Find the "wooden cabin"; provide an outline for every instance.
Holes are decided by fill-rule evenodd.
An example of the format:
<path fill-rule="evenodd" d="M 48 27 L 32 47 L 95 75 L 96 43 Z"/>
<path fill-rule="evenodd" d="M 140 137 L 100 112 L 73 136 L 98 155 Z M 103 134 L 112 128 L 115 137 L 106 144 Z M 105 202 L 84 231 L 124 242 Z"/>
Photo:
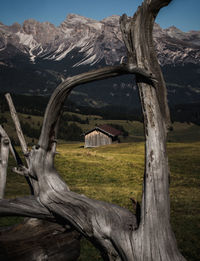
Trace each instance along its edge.
<path fill-rule="evenodd" d="M 118 130 L 109 125 L 99 125 L 101 126 L 97 126 L 84 134 L 85 136 L 85 148 L 90 147 L 98 147 L 100 146 L 112 144 L 114 142 L 119 142 L 119 140 L 118 136 L 122 133 Z"/>

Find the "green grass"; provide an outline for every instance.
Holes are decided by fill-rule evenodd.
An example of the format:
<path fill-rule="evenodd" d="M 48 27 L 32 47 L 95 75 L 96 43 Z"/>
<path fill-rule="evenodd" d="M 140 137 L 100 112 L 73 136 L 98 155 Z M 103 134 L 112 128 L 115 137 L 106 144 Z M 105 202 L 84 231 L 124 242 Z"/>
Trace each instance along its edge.
<path fill-rule="evenodd" d="M 177 122 L 173 123 L 173 131 L 169 132 L 168 139 L 169 142 L 189 142 L 200 141 L 200 126 L 198 126 L 192 123 L 184 123 Z"/>
<path fill-rule="evenodd" d="M 130 197 L 133 197 L 140 201 L 142 193 L 142 188 L 144 165 L 144 142 L 136 143 L 123 143 L 89 149 L 83 149 L 83 143 L 61 144 L 57 147 L 59 153 L 56 157 L 56 166 L 60 173 L 72 190 L 86 195 L 92 198 L 111 202 L 132 209 Z M 200 193 L 199 189 L 200 185 L 200 166 L 199 162 L 200 148 L 200 142 L 192 143 L 168 143 L 168 150 L 171 173 L 171 186 L 170 190 L 171 198 L 171 223 L 177 239 L 179 248 L 188 261 L 195 261 L 199 260 L 200 211 Z M 9 169 L 6 193 L 6 197 L 22 196 L 28 194 L 28 188 L 23 177 L 15 175 Z M 96 251 L 92 245 L 85 240 L 83 240 L 82 244 L 80 261 L 85 261 L 102 260 L 98 251 Z M 0 222 L 1 226 L 13 224 L 21 219 L 13 219 L 1 218 Z M 14 161 L 10 158 L 10 165 L 15 166 Z"/>
<path fill-rule="evenodd" d="M 97 125 L 108 124 L 114 124 L 121 125 L 129 134 L 127 138 L 120 137 L 121 142 L 137 142 L 144 141 L 144 136 L 143 123 L 135 121 L 121 120 L 104 120 L 101 116 L 95 115 L 84 115 L 76 113 L 68 112 L 67 113 L 78 117 L 83 120 L 89 119 L 89 124 L 83 124 L 76 122 L 75 123 L 82 129 L 83 133 L 93 128 Z M 173 128 L 173 131 L 169 132 L 168 139 L 169 142 L 192 142 L 200 140 L 200 127 L 191 123 L 182 123 L 176 122 L 172 124 Z M 27 123 L 32 127 L 30 128 L 38 129 L 42 126 L 43 117 L 18 113 L 19 117 L 21 123 Z M 14 124 L 13 123 L 9 111 L 4 113 L 0 113 L 0 119 L 2 115 L 9 121 L 3 124 L 10 138 L 11 136 L 15 141 L 17 141 Z M 38 139 L 34 139 L 26 136 L 27 143 L 29 144 L 36 143 Z M 68 122 L 71 123 L 73 122 Z"/>
<path fill-rule="evenodd" d="M 185 257 L 189 260 L 199 260 L 200 252 L 199 246 L 200 234 L 200 174 L 200 163 L 199 159 L 200 151 L 200 142 L 195 143 L 181 143 L 169 144 L 169 160 L 171 168 L 171 216 L 172 226 L 177 238 L 180 250 L 183 252 Z"/>
<path fill-rule="evenodd" d="M 83 143 L 77 143 L 59 144 L 58 149 L 59 153 L 56 157 L 56 166 L 61 174 L 72 190 L 86 195 L 92 198 L 112 202 L 131 209 L 131 204 L 130 197 L 134 197 L 139 201 L 141 200 L 144 165 L 144 142 L 132 142 L 134 141 L 143 141 L 143 126 L 140 122 L 124 121 L 106 121 L 98 116 L 85 116 L 77 115 L 80 117 L 88 117 L 90 124 L 78 124 L 85 131 L 99 124 L 110 123 L 122 125 L 126 131 L 130 132 L 129 137 L 123 140 L 126 143 L 115 144 L 98 148 L 86 149 L 83 148 Z M 169 160 L 171 172 L 171 221 L 178 243 L 180 249 L 188 261 L 198 261 L 200 254 L 199 250 L 200 228 L 200 166 L 199 162 L 200 148 L 200 127 L 193 124 L 181 123 L 173 123 L 174 130 L 169 133 L 168 144 Z M 13 160 L 10 156 L 6 193 L 7 198 L 29 194 L 29 190 L 24 178 L 11 172 L 11 167 L 16 166 Z M 80 261 L 95 261 L 101 260 L 99 253 L 87 242 L 83 240 L 82 244 Z M 19 114 L 20 121 L 27 122 L 36 129 L 42 122 L 42 117 Z M 21 218 L 0 218 L 0 226 L 12 225 L 21 220 Z M 9 122 L 4 126 L 10 137 L 14 137 L 13 125 L 7 112 L 5 115 Z M 26 137 L 28 143 L 32 143 L 31 139 Z"/>
<path fill-rule="evenodd" d="M 130 188 L 135 191 L 135 196 L 141 194 L 141 190 L 143 171 L 143 167 L 144 153 L 143 144 L 131 147 L 130 144 L 122 143 L 124 144 L 115 144 L 95 149 L 84 149 L 80 144 L 64 145 L 60 145 L 58 149 L 60 153 L 57 157 L 57 167 L 64 178 L 73 190 L 75 190 L 80 193 L 83 193 L 90 197 L 96 198 L 114 203 L 119 203 L 125 206 L 129 206 L 130 202 L 129 197 L 134 195 L 130 190 Z M 133 155 L 135 155 L 133 160 Z M 120 194 L 117 192 L 120 191 Z"/>
<path fill-rule="evenodd" d="M 37 129 L 41 128 L 43 120 L 43 117 L 39 116 L 30 115 L 19 113 L 18 114 L 19 120 L 21 124 L 24 123 L 28 123 L 32 128 Z M 3 123 L 4 128 L 6 131 L 9 137 L 14 140 L 17 144 L 19 144 L 14 124 L 9 112 L 3 112 L 5 113 L 0 113 L 0 117 L 2 116 L 6 118 L 7 119 L 7 123 Z M 32 144 L 33 142 L 36 143 L 37 141 L 37 139 L 35 139 L 28 137 L 25 135 L 24 135 L 26 139 L 27 144 Z M 0 123 L 1 125 L 1 121 Z"/>
<path fill-rule="evenodd" d="M 76 144 L 60 145 L 58 150 L 61 154 L 57 156 L 56 165 L 63 177 L 74 191 L 81 193 L 93 198 L 112 202 L 131 209 L 131 203 L 129 198 L 133 196 L 138 200 L 141 200 L 142 183 L 144 160 L 144 143 L 126 143 L 122 144 L 116 144 L 99 148 L 87 149 L 82 148 L 80 144 Z M 199 260 L 199 236 L 200 228 L 199 224 L 200 218 L 200 194 L 199 190 L 200 180 L 199 174 L 200 170 L 199 158 L 200 150 L 200 142 L 194 143 L 168 143 L 169 160 L 171 169 L 171 222 L 176 235 L 179 247 L 188 261 L 195 261 Z M 84 241 L 82 251 L 84 251 L 80 260 L 99 260 L 99 253 L 93 249 Z M 87 255 L 93 256 L 87 259 Z"/>

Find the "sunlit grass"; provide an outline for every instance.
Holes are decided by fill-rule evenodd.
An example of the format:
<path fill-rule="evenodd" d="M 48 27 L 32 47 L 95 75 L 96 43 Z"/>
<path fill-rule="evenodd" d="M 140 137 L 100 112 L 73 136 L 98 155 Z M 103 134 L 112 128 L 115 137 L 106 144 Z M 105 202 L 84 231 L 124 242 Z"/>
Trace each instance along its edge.
<path fill-rule="evenodd" d="M 83 147 L 84 143 L 60 144 L 57 149 L 59 153 L 56 157 L 56 167 L 64 179 L 73 191 L 84 194 L 92 198 L 115 203 L 132 210 L 130 198 L 133 197 L 140 201 L 142 193 L 142 187 L 144 167 L 144 142 L 128 143 L 115 144 L 98 148 L 86 149 Z M 192 143 L 168 143 L 168 150 L 171 175 L 170 193 L 171 195 L 171 221 L 178 243 L 180 249 L 188 261 L 195 261 L 199 260 L 200 211 L 200 164 L 199 160 L 200 150 L 200 142 Z M 9 171 L 7 184 L 6 197 L 21 196 L 29 193 L 28 188 L 23 177 L 17 176 Z M 99 253 L 87 242 L 83 240 L 80 261 L 92 261 L 101 260 Z M 5 225 L 13 223 L 18 220 L 13 220 L 1 219 L 1 225 Z M 11 160 L 10 165 L 15 166 L 14 160 Z"/>
<path fill-rule="evenodd" d="M 81 144 L 65 145 L 60 145 L 58 149 L 60 153 L 57 157 L 56 164 L 64 178 L 73 190 L 93 198 L 119 204 L 132 210 L 132 206 L 129 197 L 133 197 L 140 201 L 142 193 L 142 187 L 144 167 L 144 143 L 131 143 L 115 144 L 98 148 L 84 149 Z M 168 143 L 169 160 L 171 172 L 171 187 L 170 191 L 171 197 L 171 222 L 176 235 L 179 247 L 188 260 L 197 261 L 200 255 L 198 245 L 200 228 L 199 224 L 200 218 L 200 193 L 199 189 L 200 183 L 200 166 L 199 162 L 200 148 L 200 142 L 194 143 Z M 83 245 L 84 252 L 80 260 L 101 260 L 97 257 L 99 254 L 85 243 Z M 95 259 L 87 259 L 86 251 L 90 256 L 92 252 Z"/>

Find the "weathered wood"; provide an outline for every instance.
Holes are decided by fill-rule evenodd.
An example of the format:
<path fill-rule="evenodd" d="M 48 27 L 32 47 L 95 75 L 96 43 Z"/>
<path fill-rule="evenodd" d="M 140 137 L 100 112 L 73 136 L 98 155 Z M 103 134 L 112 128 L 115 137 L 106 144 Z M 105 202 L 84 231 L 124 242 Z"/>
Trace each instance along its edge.
<path fill-rule="evenodd" d="M 6 184 L 7 172 L 8 161 L 9 151 L 9 144 L 10 142 L 8 137 L 6 133 L 2 127 L 0 124 L 0 126 L 0 162 L 0 199 L 4 198 Z"/>
<path fill-rule="evenodd" d="M 47 222 L 46 219 L 55 222 L 56 218 L 43 208 L 41 206 L 36 200 L 30 197 L 23 200 L 23 203 L 16 199 L 14 200 L 3 200 L 0 204 L 0 216 L 14 215 L 15 216 L 19 215 L 29 217 L 37 217 L 46 221 L 41 222 L 40 220 L 30 218 L 21 223 L 16 226 L 6 229 L 5 227 L 0 233 L 0 260 L 18 260 L 22 261 L 37 260 L 54 260 L 56 259 L 60 261 L 65 260 L 77 260 L 80 254 L 80 234 L 69 227 L 67 229 L 63 229 L 63 225 Z M 7 146 L 7 154 L 9 150 L 9 147 L 17 163 L 18 167 L 13 169 L 16 173 L 24 175 L 30 187 L 32 196 L 34 193 L 32 185 L 30 182 L 28 168 L 25 167 L 19 155 L 11 143 L 6 133 L 0 125 L 0 133 L 2 137 L 2 142 L 4 150 L 1 150 L 3 156 L 0 165 L 0 177 L 2 177 L 0 185 L 0 194 L 4 195 L 6 176 L 6 171 L 7 161 L 5 161 L 5 141 L 7 141 L 10 147 Z M 6 98 L 10 107 L 11 115 L 15 125 L 20 142 L 28 167 L 30 166 L 28 158 L 28 148 L 25 141 L 18 117 L 10 94 L 6 94 Z M 1 165 L 3 168 L 3 173 L 1 170 Z M 31 212 L 31 216 L 29 213 L 29 208 Z"/>
<path fill-rule="evenodd" d="M 112 138 L 105 134 L 97 130 L 95 130 L 91 132 L 86 135 L 85 136 L 85 147 L 96 147 L 104 145 L 112 144 Z"/>
<path fill-rule="evenodd" d="M 0 126 L 0 138 L 1 142 L 0 155 L 0 199 L 4 198 L 5 188 L 6 184 L 7 170 L 8 161 L 9 151 L 10 150 L 14 158 L 18 165 L 21 165 L 22 163 L 22 162 L 18 154 L 12 144 L 7 134 L 1 125 Z"/>
<path fill-rule="evenodd" d="M 16 162 L 17 162 L 17 160 L 15 152 L 12 144 L 10 139 L 8 135 L 1 125 L 0 126 L 0 136 L 3 136 L 1 137 L 6 136 L 7 136 L 7 137 L 9 141 L 9 147 L 10 151 Z"/>
<path fill-rule="evenodd" d="M 169 187 L 169 174 L 168 161 L 166 149 L 166 139 L 167 129 L 170 122 L 169 111 L 167 101 L 166 87 L 164 82 L 163 77 L 154 48 L 153 36 L 152 35 L 153 27 L 156 16 L 160 9 L 171 2 L 171 0 L 145 0 L 138 9 L 133 18 L 122 17 L 121 22 L 126 29 L 125 35 L 128 36 L 128 48 L 134 55 L 134 60 L 135 66 L 149 70 L 155 75 L 157 80 L 153 86 L 151 83 L 141 81 L 140 77 L 136 77 L 136 81 L 139 88 L 144 117 L 145 135 L 146 141 L 145 162 L 145 166 L 141 220 L 139 228 L 133 236 L 133 240 L 134 256 L 135 260 L 147 261 L 157 260 L 155 261 L 176 260 L 185 260 L 178 250 L 175 238 L 170 225 L 170 210 Z"/>
<path fill-rule="evenodd" d="M 18 116 L 13 102 L 10 94 L 8 92 L 5 96 L 6 99 L 8 103 L 11 115 L 12 118 L 15 126 L 17 135 L 22 149 L 23 155 L 24 153 L 26 163 L 28 168 L 24 167 L 26 166 L 21 166 L 22 161 L 19 156 L 17 152 L 10 142 L 10 149 L 17 163 L 20 168 L 20 170 L 17 168 L 13 168 L 13 170 L 14 172 L 19 174 L 24 175 L 25 178 L 29 186 L 31 194 L 33 195 L 35 192 L 37 195 L 38 189 L 38 184 L 33 180 L 31 175 L 28 176 L 28 170 L 30 163 L 28 157 L 29 152 L 28 147 L 26 143 Z M 34 187 L 33 185 L 34 183 Z"/>
<path fill-rule="evenodd" d="M 17 115 L 17 113 L 14 106 L 12 99 L 9 93 L 8 92 L 5 96 L 7 100 L 9 107 L 11 115 L 12 118 L 15 125 L 16 130 L 20 143 L 22 150 L 25 156 L 26 155 L 28 154 L 28 148 L 22 131 L 19 119 Z"/>
<path fill-rule="evenodd" d="M 43 148 L 49 150 L 56 137 L 56 128 L 64 103 L 64 102 L 71 92 L 73 88 L 81 84 L 82 84 L 99 80 L 108 79 L 106 78 L 114 77 L 125 74 L 133 74 L 138 75 L 142 78 L 151 81 L 155 80 L 152 73 L 140 68 L 122 64 L 118 66 L 109 66 L 99 69 L 94 70 L 71 77 L 70 77 L 65 80 L 56 88 L 51 97 L 46 109 L 43 122 L 42 129 L 38 144 Z"/>
<path fill-rule="evenodd" d="M 170 120 L 166 96 L 166 89 L 162 74 L 159 66 L 154 48 L 152 34 L 155 18 L 160 9 L 170 3 L 172 0 L 145 0 L 132 19 L 124 15 L 121 20 L 121 25 L 123 36 L 128 52 L 128 64 L 100 69 L 68 78 L 59 85 L 53 93 L 46 109 L 42 130 L 38 145 L 33 147 L 28 156 L 29 166 L 28 175 L 36 180 L 32 187 L 38 186 L 37 195 L 33 197 L 17 199 L 16 202 L 3 200 L 0 201 L 0 215 L 14 215 L 32 216 L 43 219 L 53 218 L 56 223 L 68 223 L 89 240 L 100 250 L 104 260 L 115 261 L 181 261 L 185 260 L 178 250 L 170 224 L 169 185 L 169 173 L 166 146 L 167 127 Z M 128 73 L 135 73 L 143 110 L 144 118 L 146 143 L 145 158 L 145 167 L 143 193 L 141 209 L 141 217 L 136 216 L 128 210 L 113 204 L 90 199 L 84 196 L 70 191 L 66 183 L 61 179 L 54 166 L 54 161 L 56 146 L 55 140 L 59 119 L 64 102 L 74 87 L 84 83 L 116 76 Z"/>
<path fill-rule="evenodd" d="M 38 199 L 32 196 L 28 196 L 23 198 L 7 199 L 1 199 L 0 202 L 0 217 L 10 216 L 14 216 L 31 217 L 42 219 L 54 222 L 56 221 L 55 217 L 50 213 L 48 209 L 44 208 L 44 207 L 38 200 Z"/>

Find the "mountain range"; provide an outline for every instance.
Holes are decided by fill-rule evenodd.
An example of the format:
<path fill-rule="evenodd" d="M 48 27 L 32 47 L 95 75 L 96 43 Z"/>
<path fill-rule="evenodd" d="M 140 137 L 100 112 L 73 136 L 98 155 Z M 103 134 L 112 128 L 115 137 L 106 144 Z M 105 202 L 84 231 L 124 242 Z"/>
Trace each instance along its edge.
<path fill-rule="evenodd" d="M 20 94 L 33 95 L 50 95 L 57 85 L 66 77 L 70 76 L 96 68 L 107 65 L 119 64 L 125 59 L 126 53 L 119 26 L 119 16 L 114 15 L 99 21 L 94 20 L 74 14 L 69 14 L 65 20 L 57 27 L 48 22 L 41 23 L 32 19 L 26 20 L 22 25 L 15 23 L 10 26 L 0 23 L 0 92 L 7 91 Z M 168 99 L 171 106 L 183 103 L 192 103 L 200 101 L 200 31 L 194 31 L 184 32 L 173 26 L 163 30 L 158 24 L 155 24 L 153 34 L 158 57 L 167 84 L 168 94 Z M 78 87 L 71 93 L 71 99 L 81 105 L 89 105 L 95 107 L 101 107 L 109 105 L 115 105 L 136 108 L 139 104 L 138 95 L 133 76 L 124 76 Z"/>

